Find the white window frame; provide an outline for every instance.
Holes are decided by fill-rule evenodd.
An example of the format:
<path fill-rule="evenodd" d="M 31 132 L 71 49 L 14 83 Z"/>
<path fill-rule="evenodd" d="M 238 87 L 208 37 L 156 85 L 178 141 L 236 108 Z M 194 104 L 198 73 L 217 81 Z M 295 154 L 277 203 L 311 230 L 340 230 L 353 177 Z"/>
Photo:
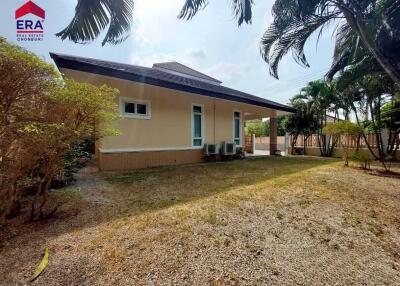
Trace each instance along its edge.
<path fill-rule="evenodd" d="M 202 104 L 192 103 L 191 106 L 191 146 L 194 148 L 202 149 L 204 145 L 204 135 L 205 129 L 204 120 L 205 114 L 204 105 Z M 199 137 L 194 137 L 194 115 L 196 114 L 200 114 L 201 116 L 201 138 Z M 200 107 L 201 107 L 202 112 L 200 113 L 194 112 L 194 110 L 193 110 L 195 106 Z M 201 139 L 201 145 L 199 146 L 194 145 L 194 140 L 196 139 Z"/>
<path fill-rule="evenodd" d="M 242 112 L 239 110 L 234 110 L 232 114 L 233 122 L 233 143 L 235 143 L 236 147 L 242 147 L 243 143 L 242 134 Z M 237 137 L 235 137 L 235 113 L 239 113 L 239 138 Z M 239 139 L 239 145 L 236 145 L 235 140 Z"/>
<path fill-rule="evenodd" d="M 148 119 L 151 119 L 151 102 L 147 100 L 135 99 L 134 98 L 120 97 L 119 101 L 120 109 L 120 113 L 123 118 Z M 125 103 L 131 103 L 135 104 L 135 113 L 126 113 L 125 110 Z M 142 104 L 146 105 L 147 114 L 146 115 L 140 114 L 137 113 L 137 104 Z"/>

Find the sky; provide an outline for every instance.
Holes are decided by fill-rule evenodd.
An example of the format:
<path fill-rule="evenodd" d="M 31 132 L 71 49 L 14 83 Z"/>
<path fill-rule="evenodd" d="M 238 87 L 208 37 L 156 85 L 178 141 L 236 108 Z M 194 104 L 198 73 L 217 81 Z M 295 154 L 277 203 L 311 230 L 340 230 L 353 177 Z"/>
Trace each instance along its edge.
<path fill-rule="evenodd" d="M 279 68 L 279 81 L 270 76 L 268 66 L 262 59 L 259 52 L 259 42 L 264 32 L 272 21 L 271 9 L 274 0 L 255 0 L 252 24 L 239 27 L 232 13 L 229 0 L 210 0 L 210 4 L 190 21 L 179 20 L 177 16 L 185 0 L 135 0 L 134 23 L 128 39 L 121 44 L 101 46 L 102 34 L 95 42 L 83 45 L 61 40 L 54 35 L 65 27 L 73 17 L 76 1 L 70 0 L 35 0 L 33 1 L 46 11 L 44 42 L 16 42 L 16 23 L 14 15 L 16 9 L 28 1 L 26 0 L 1 0 L 0 5 L 0 36 L 33 52 L 47 61 L 52 62 L 48 52 L 54 52 L 151 67 L 154 62 L 177 61 L 198 70 L 222 81 L 225 86 L 281 103 L 288 103 L 289 99 L 310 81 L 322 78 L 331 63 L 334 42 L 332 35 L 333 28 L 325 30 L 317 45 L 317 35 L 313 35 L 306 45 L 305 51 L 311 67 L 306 69 L 298 65 L 289 54 L 282 59 Z"/>

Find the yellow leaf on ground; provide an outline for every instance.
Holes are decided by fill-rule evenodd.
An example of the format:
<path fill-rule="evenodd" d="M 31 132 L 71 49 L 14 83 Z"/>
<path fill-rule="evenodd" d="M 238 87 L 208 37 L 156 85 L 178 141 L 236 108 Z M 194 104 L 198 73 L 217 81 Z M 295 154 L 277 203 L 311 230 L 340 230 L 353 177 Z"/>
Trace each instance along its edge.
<path fill-rule="evenodd" d="M 49 252 L 48 253 L 48 248 L 46 248 L 45 251 L 43 258 L 40 263 L 36 270 L 32 276 L 31 281 L 35 280 L 43 271 L 47 266 L 48 262 Z"/>

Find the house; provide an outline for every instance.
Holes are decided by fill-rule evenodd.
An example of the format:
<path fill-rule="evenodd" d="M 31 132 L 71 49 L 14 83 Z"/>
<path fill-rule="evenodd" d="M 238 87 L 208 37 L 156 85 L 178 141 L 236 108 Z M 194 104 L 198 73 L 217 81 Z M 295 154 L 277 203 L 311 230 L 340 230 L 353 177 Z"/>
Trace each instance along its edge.
<path fill-rule="evenodd" d="M 244 142 L 244 122 L 247 120 L 267 117 L 271 118 L 271 153 L 276 149 L 276 117 L 296 111 L 291 107 L 223 86 L 221 81 L 176 62 L 157 63 L 151 68 L 80 57 L 50 53 L 52 58 L 63 75 L 77 81 L 100 85 L 105 84 L 119 89 L 120 93 L 118 100 L 121 118 L 115 122 L 115 126 L 121 131 L 121 135 L 103 138 L 95 145 L 100 170 L 124 170 L 166 165 L 200 162 L 203 158 L 202 150 L 205 143 L 220 145 L 223 141 L 234 142 L 236 146 L 242 146 Z"/>

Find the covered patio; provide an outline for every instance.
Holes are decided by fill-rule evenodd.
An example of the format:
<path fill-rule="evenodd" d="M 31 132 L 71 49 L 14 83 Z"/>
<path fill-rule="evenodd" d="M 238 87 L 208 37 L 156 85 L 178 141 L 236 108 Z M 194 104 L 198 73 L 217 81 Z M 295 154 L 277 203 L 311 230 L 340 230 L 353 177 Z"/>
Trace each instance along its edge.
<path fill-rule="evenodd" d="M 289 113 L 275 110 L 273 117 L 266 117 L 261 115 L 251 114 L 245 114 L 244 118 L 245 126 L 248 121 L 257 119 L 262 120 L 268 118 L 270 123 L 269 132 L 269 136 L 261 138 L 257 138 L 254 134 L 249 134 L 245 135 L 245 145 L 246 157 L 254 157 L 276 155 L 284 155 L 288 154 L 287 150 L 288 146 L 288 136 L 284 136 L 284 139 L 280 135 L 278 139 L 278 117 Z"/>

